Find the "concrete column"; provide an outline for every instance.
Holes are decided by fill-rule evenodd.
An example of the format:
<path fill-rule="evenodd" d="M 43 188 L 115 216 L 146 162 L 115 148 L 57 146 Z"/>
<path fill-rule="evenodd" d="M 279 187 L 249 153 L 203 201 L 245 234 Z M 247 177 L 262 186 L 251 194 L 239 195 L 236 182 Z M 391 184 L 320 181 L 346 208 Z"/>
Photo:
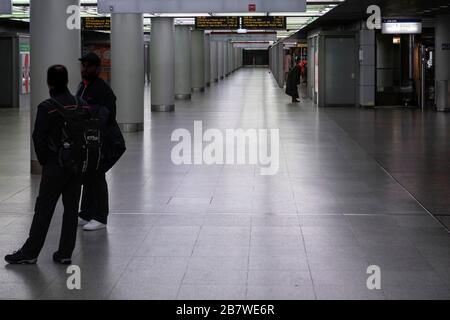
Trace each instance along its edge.
<path fill-rule="evenodd" d="M 144 130 L 144 91 L 145 79 L 144 56 L 143 19 L 142 14 L 112 14 L 111 21 L 111 86 L 115 93 L 117 98 L 117 120 L 122 130 L 126 132 L 135 132 Z"/>
<path fill-rule="evenodd" d="M 67 21 L 69 17 L 67 10 L 69 6 L 79 6 L 79 0 L 31 0 L 30 7 L 31 22 L 30 26 L 31 36 L 30 42 L 31 50 L 31 66 L 32 84 L 30 118 L 32 131 L 34 127 L 38 105 L 45 100 L 49 98 L 49 90 L 47 84 L 47 71 L 50 66 L 57 64 L 62 64 L 68 69 L 69 75 L 69 88 L 74 95 L 81 80 L 79 59 L 81 55 L 81 38 L 79 29 L 69 29 L 67 25 Z M 33 143 L 31 143 L 31 174 L 40 174 L 42 170 L 35 153 Z"/>
<path fill-rule="evenodd" d="M 153 112 L 170 112 L 175 110 L 175 70 L 174 66 L 175 56 L 175 30 L 173 18 L 152 18 L 151 22 L 152 26 L 151 39 L 151 68 L 152 72 L 151 93 L 151 107 Z"/>
<path fill-rule="evenodd" d="M 363 107 L 375 107 L 376 79 L 376 55 L 375 30 L 361 30 L 359 33 L 360 45 L 359 43 L 360 57 L 359 97 L 359 104 Z"/>
<path fill-rule="evenodd" d="M 175 27 L 175 98 L 181 100 L 187 100 L 191 99 L 191 31 L 189 26 L 180 25 Z"/>
<path fill-rule="evenodd" d="M 231 45 L 232 61 L 232 70 L 233 72 L 236 71 L 235 62 L 236 64 L 236 51 L 233 45 Z"/>
<path fill-rule="evenodd" d="M 191 79 L 192 83 L 191 84 L 193 92 L 205 92 L 205 35 L 203 30 L 193 30 L 191 34 L 192 45 L 191 48 Z"/>
<path fill-rule="evenodd" d="M 229 75 L 229 54 L 228 45 L 228 41 L 227 41 L 225 42 L 224 43 L 224 73 L 225 77 L 228 77 Z"/>
<path fill-rule="evenodd" d="M 243 66 L 243 53 L 244 51 L 241 47 L 240 52 L 240 63 L 239 65 L 241 69 Z"/>
<path fill-rule="evenodd" d="M 222 41 L 218 41 L 217 43 L 218 49 L 218 76 L 221 81 L 224 77 L 224 51 L 223 46 L 224 48 L 224 44 Z"/>
<path fill-rule="evenodd" d="M 206 87 L 209 87 L 211 83 L 211 51 L 210 34 L 205 34 L 205 60 L 204 58 L 205 66 L 205 81 Z"/>
<path fill-rule="evenodd" d="M 218 82 L 219 77 L 218 68 L 218 63 L 219 65 L 218 58 L 218 42 L 216 41 L 212 41 L 210 42 L 211 48 L 210 54 L 211 66 L 211 82 Z"/>
<path fill-rule="evenodd" d="M 435 68 L 436 90 L 436 97 L 437 109 L 440 111 L 450 111 L 450 37 L 450 15 L 442 15 L 437 18 L 435 35 L 436 39 L 436 64 Z"/>
<path fill-rule="evenodd" d="M 232 74 L 235 70 L 235 52 L 234 47 L 232 43 L 230 43 L 230 48 L 231 60 L 230 58 L 231 62 L 231 69 L 230 67 Z"/>
<path fill-rule="evenodd" d="M 228 74 L 230 74 L 233 72 L 232 63 L 233 65 L 232 56 L 233 58 L 232 53 L 232 46 L 231 42 L 228 42 L 227 46 L 228 52 Z"/>

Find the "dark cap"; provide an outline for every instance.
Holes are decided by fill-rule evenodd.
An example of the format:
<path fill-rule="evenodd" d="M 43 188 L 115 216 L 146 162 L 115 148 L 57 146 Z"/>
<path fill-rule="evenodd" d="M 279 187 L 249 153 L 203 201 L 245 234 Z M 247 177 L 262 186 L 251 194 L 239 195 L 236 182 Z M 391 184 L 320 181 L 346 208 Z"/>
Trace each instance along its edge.
<path fill-rule="evenodd" d="M 101 65 L 101 61 L 97 54 L 93 53 L 94 52 L 90 52 L 86 54 L 81 58 L 80 57 L 79 61 L 84 62 L 88 62 L 94 65 L 99 66 Z"/>

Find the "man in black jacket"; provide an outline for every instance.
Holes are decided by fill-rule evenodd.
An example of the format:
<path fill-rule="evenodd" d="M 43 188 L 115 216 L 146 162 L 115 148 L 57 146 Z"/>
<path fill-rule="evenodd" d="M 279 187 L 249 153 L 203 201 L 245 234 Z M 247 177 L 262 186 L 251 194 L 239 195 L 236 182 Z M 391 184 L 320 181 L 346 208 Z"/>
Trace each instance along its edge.
<path fill-rule="evenodd" d="M 59 249 L 53 256 L 54 262 L 62 264 L 71 264 L 71 258 L 76 242 L 78 211 L 81 189 L 81 170 L 68 170 L 60 166 L 58 154 L 58 147 L 62 140 L 62 132 L 65 122 L 58 108 L 53 105 L 57 103 L 66 110 L 76 108 L 89 109 L 82 100 L 78 99 L 71 94 L 67 88 L 68 80 L 68 71 L 62 64 L 48 68 L 47 80 L 52 100 L 47 100 L 39 105 L 33 134 L 32 136 L 37 157 L 43 169 L 39 193 L 35 207 L 35 213 L 28 239 L 20 250 L 4 258 L 9 264 L 35 264 L 43 247 L 57 202 L 61 195 L 64 207 L 64 211 Z"/>
<path fill-rule="evenodd" d="M 81 210 L 79 214 L 79 224 L 86 231 L 94 231 L 106 228 L 109 211 L 108 188 L 104 171 L 99 171 L 84 178 L 83 183 Z M 77 96 L 83 99 L 91 106 L 102 106 L 107 108 L 110 112 L 109 125 L 111 126 L 116 123 L 116 97 L 108 84 L 99 77 L 101 62 L 100 58 L 94 53 L 88 53 L 81 58 L 82 67 L 81 71 L 83 80 L 78 89 Z"/>
<path fill-rule="evenodd" d="M 286 83 L 286 94 L 292 97 L 292 103 L 294 103 L 301 102 L 297 99 L 299 98 L 298 87 L 299 83 L 300 85 L 301 75 L 301 70 L 299 64 L 300 60 L 301 59 L 297 57 L 295 66 L 292 68 L 288 75 Z"/>

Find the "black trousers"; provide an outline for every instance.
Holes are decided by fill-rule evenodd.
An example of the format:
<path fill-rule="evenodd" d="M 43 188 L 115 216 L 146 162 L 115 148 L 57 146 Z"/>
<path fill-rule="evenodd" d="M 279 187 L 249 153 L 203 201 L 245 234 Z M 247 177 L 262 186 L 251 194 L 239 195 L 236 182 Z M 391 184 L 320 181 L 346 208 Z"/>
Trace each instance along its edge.
<path fill-rule="evenodd" d="M 86 175 L 83 179 L 83 187 L 81 209 L 79 216 L 86 221 L 95 220 L 104 224 L 107 224 L 109 209 L 108 188 L 105 172 L 98 172 Z"/>
<path fill-rule="evenodd" d="M 32 257 L 38 257 L 43 247 L 56 206 L 61 194 L 64 208 L 62 227 L 58 252 L 60 256 L 70 258 L 75 247 L 78 221 L 78 212 L 81 189 L 81 175 L 72 174 L 67 172 L 56 163 L 44 165 L 40 185 L 39 195 L 35 207 L 35 212 L 28 239 L 22 248 L 23 252 Z"/>

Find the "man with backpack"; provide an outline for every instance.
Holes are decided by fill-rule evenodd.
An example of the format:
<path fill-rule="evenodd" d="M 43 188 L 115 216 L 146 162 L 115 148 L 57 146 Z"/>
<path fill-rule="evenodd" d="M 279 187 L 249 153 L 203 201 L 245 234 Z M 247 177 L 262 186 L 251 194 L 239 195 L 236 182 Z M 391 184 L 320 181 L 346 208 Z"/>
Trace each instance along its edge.
<path fill-rule="evenodd" d="M 105 108 L 90 108 L 85 102 L 71 94 L 67 87 L 68 83 L 68 73 L 66 68 L 60 64 L 48 68 L 47 79 L 51 99 L 45 101 L 39 105 L 33 134 L 33 141 L 38 159 L 43 168 L 39 194 L 36 202 L 35 213 L 28 239 L 20 250 L 5 257 L 6 262 L 13 264 L 35 264 L 43 247 L 57 203 L 61 195 L 64 208 L 61 236 L 58 251 L 53 254 L 53 260 L 60 264 L 71 264 L 71 259 L 76 241 L 78 210 L 81 190 L 82 174 L 91 170 L 96 170 L 99 162 L 100 150 L 99 138 L 109 114 Z"/>
<path fill-rule="evenodd" d="M 105 174 L 115 163 L 125 150 L 125 144 L 116 121 L 116 97 L 107 83 L 99 77 L 101 66 L 101 60 L 96 54 L 91 52 L 79 59 L 82 64 L 81 72 L 83 80 L 78 89 L 77 96 L 84 100 L 91 106 L 101 106 L 106 107 L 110 113 L 107 132 L 105 138 L 109 141 L 105 141 L 105 156 L 100 170 L 91 174 L 86 175 L 83 181 L 83 187 L 81 209 L 79 216 L 79 226 L 82 226 L 84 231 L 94 231 L 106 228 L 109 211 L 108 191 L 108 187 Z M 111 149 L 111 144 L 115 144 L 117 146 Z"/>

